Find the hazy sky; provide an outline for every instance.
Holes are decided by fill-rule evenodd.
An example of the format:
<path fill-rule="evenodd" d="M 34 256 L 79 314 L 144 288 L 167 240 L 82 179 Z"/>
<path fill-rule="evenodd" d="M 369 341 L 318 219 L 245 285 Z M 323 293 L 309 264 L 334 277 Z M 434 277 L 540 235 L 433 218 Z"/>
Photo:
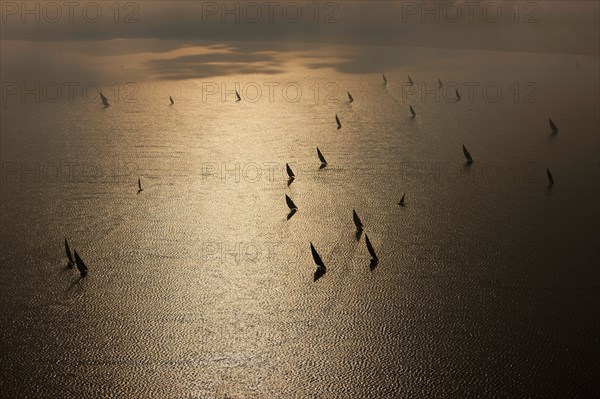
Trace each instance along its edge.
<path fill-rule="evenodd" d="M 403 46 L 590 55 L 598 56 L 600 7 L 598 1 L 428 1 L 357 1 L 315 2 L 269 2 L 152 1 L 120 2 L 116 8 L 113 2 L 81 2 L 72 6 L 64 2 L 7 2 L 1 4 L 2 79 L 30 74 L 50 75 L 54 72 L 82 77 L 97 74 L 105 67 L 127 68 L 129 64 L 141 64 L 167 79 L 188 78 L 196 69 L 187 67 L 218 63 L 223 74 L 253 72 L 258 69 L 266 73 L 280 72 L 279 55 L 293 51 L 310 53 L 323 59 L 323 64 L 307 60 L 307 65 L 316 68 L 325 65 L 349 72 L 371 72 L 400 65 L 403 60 L 395 54 L 393 46 Z M 209 76 L 219 71 L 205 68 L 197 76 Z M 180 49 L 198 47 L 198 51 L 184 52 Z M 348 46 L 354 46 L 355 52 L 349 51 Z M 332 63 L 327 57 L 339 60 Z"/>

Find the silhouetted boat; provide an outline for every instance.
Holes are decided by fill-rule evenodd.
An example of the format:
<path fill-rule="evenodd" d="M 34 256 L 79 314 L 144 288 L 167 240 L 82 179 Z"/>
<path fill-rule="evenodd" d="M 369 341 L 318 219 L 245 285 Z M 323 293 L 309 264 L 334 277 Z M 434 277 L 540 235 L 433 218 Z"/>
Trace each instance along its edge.
<path fill-rule="evenodd" d="M 289 179 L 294 179 L 295 177 L 295 175 L 292 170 L 290 166 L 286 162 L 286 169 Z"/>
<path fill-rule="evenodd" d="M 298 209 L 294 202 L 292 201 L 290 197 L 286 194 L 285 196 L 287 205 L 291 209 L 289 210 L 296 211 Z"/>
<path fill-rule="evenodd" d="M 461 100 L 461 96 L 457 89 L 455 89 L 455 93 L 457 98 L 456 102 L 457 100 L 457 102 Z"/>
<path fill-rule="evenodd" d="M 87 275 L 88 269 L 85 264 L 80 257 L 76 251 L 74 251 L 75 262 L 79 271 L 81 276 L 84 277 Z"/>
<path fill-rule="evenodd" d="M 440 89 L 444 86 L 443 85 L 440 79 L 438 79 L 438 86 Z"/>
<path fill-rule="evenodd" d="M 341 129 L 342 126 L 339 118 L 337 114 L 336 113 L 335 117 L 337 125 L 337 128 L 338 130 Z"/>
<path fill-rule="evenodd" d="M 378 258 L 372 245 L 367 234 L 365 234 L 365 238 L 366 244 L 368 251 L 372 258 L 372 261 L 378 262 Z"/>
<path fill-rule="evenodd" d="M 355 210 L 353 210 L 353 220 L 357 230 L 361 230 L 363 229 L 363 225 L 362 222 L 357 214 Z"/>
<path fill-rule="evenodd" d="M 173 106 L 174 102 L 171 96 L 169 96 L 171 106 L 172 104 Z"/>
<path fill-rule="evenodd" d="M 549 182 L 550 185 L 553 185 L 554 183 L 553 175 L 551 173 L 548 167 L 547 169 L 547 175 Z"/>
<path fill-rule="evenodd" d="M 473 159 L 468 151 L 464 145 L 462 146 L 464 155 L 467 160 L 467 164 L 472 164 L 474 162 Z"/>
<path fill-rule="evenodd" d="M 100 92 L 99 93 L 99 94 L 101 98 L 101 100 L 105 108 L 110 106 L 110 105 L 107 98 Z"/>
<path fill-rule="evenodd" d="M 413 80 L 411 78 L 409 74 L 408 79 L 410 86 L 413 86 L 414 84 Z"/>
<path fill-rule="evenodd" d="M 143 189 L 141 185 L 141 177 L 138 177 L 138 194 L 143 191 Z"/>
<path fill-rule="evenodd" d="M 549 118 L 549 124 L 551 128 L 553 133 L 558 133 L 558 129 L 554 122 Z"/>
<path fill-rule="evenodd" d="M 310 246 L 312 255 L 314 262 L 317 266 L 317 269 L 314 274 L 314 279 L 316 282 L 316 280 L 324 275 L 326 271 L 326 267 L 323 262 L 320 256 L 311 241 Z"/>
<path fill-rule="evenodd" d="M 406 206 L 405 205 L 405 193 L 404 193 L 400 200 L 401 201 L 397 204 L 400 205 L 402 207 Z"/>
<path fill-rule="evenodd" d="M 354 100 L 351 94 L 350 95 L 350 91 L 349 93 L 348 91 L 349 103 L 353 103 Z"/>
<path fill-rule="evenodd" d="M 412 106 L 408 106 L 410 107 L 410 111 L 413 118 L 416 117 L 416 113 L 413 108 Z"/>
<path fill-rule="evenodd" d="M 323 168 L 327 166 L 328 164 L 325 158 L 317 146 L 317 153 L 318 157 L 321 162 L 321 168 Z"/>
<path fill-rule="evenodd" d="M 236 89 L 236 102 L 242 101 L 241 100 L 241 98 L 238 92 L 237 91 Z"/>
<path fill-rule="evenodd" d="M 66 237 L 64 242 L 65 246 L 65 249 L 68 260 L 69 261 L 67 265 L 70 268 L 72 268 L 74 264 L 73 255 L 72 257 L 71 251 L 67 240 Z"/>
<path fill-rule="evenodd" d="M 384 85 L 387 85 L 388 81 L 385 75 L 386 74 L 382 74 L 383 79 L 384 83 Z"/>

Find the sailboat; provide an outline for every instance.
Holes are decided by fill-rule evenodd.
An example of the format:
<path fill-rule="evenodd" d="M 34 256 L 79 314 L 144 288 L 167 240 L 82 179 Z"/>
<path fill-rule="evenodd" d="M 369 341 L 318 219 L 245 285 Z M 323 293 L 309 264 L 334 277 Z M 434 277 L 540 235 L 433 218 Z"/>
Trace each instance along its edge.
<path fill-rule="evenodd" d="M 409 106 L 410 108 L 410 113 L 411 111 L 412 118 L 416 117 L 416 113 L 411 105 Z"/>
<path fill-rule="evenodd" d="M 342 125 L 341 126 L 341 122 L 337 114 L 335 116 L 336 122 L 338 127 L 337 128 L 338 130 L 341 129 Z"/>
<path fill-rule="evenodd" d="M 74 251 L 75 262 L 80 273 L 81 277 L 85 277 L 87 275 L 88 269 L 85 264 L 80 257 L 76 251 Z"/>
<path fill-rule="evenodd" d="M 71 268 L 74 266 L 74 262 L 68 242 L 66 238 L 65 237 L 65 242 L 64 240 L 66 254 L 69 261 L 67 265 L 70 269 Z"/>
<path fill-rule="evenodd" d="M 236 91 L 236 102 L 240 102 L 241 100 L 241 98 L 237 90 Z"/>
<path fill-rule="evenodd" d="M 349 103 L 353 103 L 354 101 L 354 100 L 350 92 L 348 92 L 349 102 Z"/>
<path fill-rule="evenodd" d="M 558 133 L 558 129 L 554 122 L 549 118 L 549 124 L 551 128 L 553 133 L 555 134 Z"/>
<path fill-rule="evenodd" d="M 141 177 L 138 177 L 138 194 L 143 191 L 143 189 L 141 185 Z"/>
<path fill-rule="evenodd" d="M 312 255 L 314 263 L 317 265 L 317 269 L 314 274 L 314 280 L 316 281 L 326 273 L 326 267 L 323 262 L 320 256 L 311 241 L 310 246 Z"/>
<path fill-rule="evenodd" d="M 295 177 L 295 175 L 292 170 L 290 166 L 286 162 L 286 169 L 288 176 L 289 180 L 293 180 Z"/>
<path fill-rule="evenodd" d="M 464 145 L 462 146 L 464 155 L 467 160 L 467 164 L 472 164 L 474 162 L 473 159 L 468 151 Z"/>
<path fill-rule="evenodd" d="M 455 93 L 457 98 L 456 102 L 457 100 L 457 102 L 461 100 L 461 96 L 457 89 L 455 89 Z"/>
<path fill-rule="evenodd" d="M 371 260 L 376 263 L 378 260 L 378 258 L 373 247 L 367 234 L 365 234 L 365 238 L 366 244 L 368 251 L 372 258 Z"/>
<path fill-rule="evenodd" d="M 408 79 L 410 86 L 413 86 L 414 84 L 413 80 L 411 78 L 409 74 Z"/>
<path fill-rule="evenodd" d="M 361 231 L 363 229 L 363 225 L 362 222 L 354 209 L 353 210 L 353 220 L 356 227 L 357 231 Z"/>
<path fill-rule="evenodd" d="M 402 207 L 406 206 L 405 205 L 405 193 L 404 193 L 400 200 L 401 201 L 397 204 L 400 205 Z"/>
<path fill-rule="evenodd" d="M 328 164 L 325 158 L 317 146 L 317 153 L 318 157 L 321 162 L 321 166 L 320 167 L 321 169 L 327 166 Z"/>
<path fill-rule="evenodd" d="M 386 74 L 382 74 L 383 79 L 384 83 L 384 85 L 387 85 L 388 81 L 385 75 Z"/>
<path fill-rule="evenodd" d="M 105 108 L 110 106 L 110 105 L 107 98 L 100 92 L 99 93 L 99 94 L 101 98 L 101 100 Z"/>
<path fill-rule="evenodd" d="M 547 169 L 547 175 L 549 182 L 550 185 L 553 185 L 554 183 L 553 175 L 551 173 L 548 167 Z"/>
<path fill-rule="evenodd" d="M 170 105 L 173 105 L 174 103 L 174 101 L 170 95 L 169 97 L 170 101 Z"/>
<path fill-rule="evenodd" d="M 442 89 L 441 88 L 443 87 L 443 85 L 440 79 L 438 79 L 438 88 Z"/>
<path fill-rule="evenodd" d="M 291 211 L 296 211 L 298 209 L 294 202 L 292 201 L 290 197 L 286 194 L 285 196 L 286 200 L 286 202 Z"/>

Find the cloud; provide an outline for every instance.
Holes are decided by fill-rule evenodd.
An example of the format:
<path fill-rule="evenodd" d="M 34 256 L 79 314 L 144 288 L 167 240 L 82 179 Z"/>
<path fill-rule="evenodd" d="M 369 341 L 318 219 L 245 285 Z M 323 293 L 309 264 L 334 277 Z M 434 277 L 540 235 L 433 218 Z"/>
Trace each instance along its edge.
<path fill-rule="evenodd" d="M 229 47 L 227 53 L 210 53 L 191 55 L 184 55 L 171 58 L 154 59 L 149 62 L 153 72 L 157 73 L 160 78 L 165 79 L 190 79 L 205 78 L 215 76 L 223 76 L 237 74 L 275 74 L 284 72 L 274 53 L 257 52 L 251 53 L 239 49 L 234 47 Z"/>
<path fill-rule="evenodd" d="M 71 14 L 62 5 L 61 18 L 56 22 L 48 22 L 54 16 L 48 4 L 65 4 L 58 2 L 31 2 L 39 5 L 38 15 L 24 14 L 22 2 L 2 2 L 2 39 L 9 40 L 50 41 L 94 41 L 120 39 L 153 39 L 192 44 L 210 42 L 217 43 L 243 41 L 256 41 L 278 43 L 308 42 L 318 44 L 340 44 L 408 46 L 583 54 L 599 55 L 599 27 L 597 21 L 600 5 L 594 1 L 535 1 L 525 2 L 503 1 L 381 1 L 293 2 L 203 1 L 137 2 L 119 3 L 117 10 L 111 2 L 82 2 Z M 101 11 L 87 6 L 97 4 Z M 101 15 L 96 21 L 90 22 L 96 15 Z"/>

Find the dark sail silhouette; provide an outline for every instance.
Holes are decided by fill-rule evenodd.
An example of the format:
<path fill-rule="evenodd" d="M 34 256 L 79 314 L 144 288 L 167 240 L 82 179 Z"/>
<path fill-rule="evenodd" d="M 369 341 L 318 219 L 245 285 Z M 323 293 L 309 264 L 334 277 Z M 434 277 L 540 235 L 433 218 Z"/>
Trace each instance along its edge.
<path fill-rule="evenodd" d="M 400 205 L 402 207 L 406 206 L 405 205 L 405 193 L 404 193 L 400 200 L 401 201 L 397 204 Z"/>
<path fill-rule="evenodd" d="M 438 88 L 442 89 L 441 88 L 443 87 L 443 85 L 440 79 L 438 79 Z"/>
<path fill-rule="evenodd" d="M 342 126 L 339 118 L 337 114 L 336 113 L 335 117 L 337 125 L 337 128 L 338 130 L 341 129 Z"/>
<path fill-rule="evenodd" d="M 368 251 L 372 258 L 372 261 L 377 262 L 378 260 L 378 258 L 373 247 L 367 234 L 365 234 L 365 238 L 366 244 Z"/>
<path fill-rule="evenodd" d="M 290 197 L 286 194 L 285 196 L 286 200 L 286 203 L 290 209 L 290 210 L 295 211 L 298 209 L 294 202 L 292 201 Z"/>
<path fill-rule="evenodd" d="M 99 94 L 101 98 L 101 100 L 105 108 L 110 106 L 110 105 L 107 98 L 100 92 L 99 93 Z"/>
<path fill-rule="evenodd" d="M 455 93 L 457 98 L 456 102 L 457 100 L 457 102 L 461 100 L 461 96 L 457 89 L 455 89 Z"/>
<path fill-rule="evenodd" d="M 408 77 L 409 85 L 412 86 L 414 85 L 414 83 L 410 76 L 410 74 Z"/>
<path fill-rule="evenodd" d="M 558 129 L 554 122 L 549 118 L 549 124 L 551 128 L 553 133 L 558 133 Z"/>
<path fill-rule="evenodd" d="M 388 81 L 385 75 L 386 74 L 382 74 L 383 82 L 384 80 L 384 85 L 387 85 Z"/>
<path fill-rule="evenodd" d="M 350 91 L 349 93 L 348 91 L 349 103 L 353 103 L 354 101 L 354 100 L 351 94 L 350 95 Z"/>
<path fill-rule="evenodd" d="M 321 277 L 326 273 L 326 267 L 320 256 L 311 241 L 310 246 L 312 255 L 314 263 L 317 265 L 317 269 L 314 274 L 314 281 L 318 280 Z"/>
<path fill-rule="evenodd" d="M 170 101 L 170 105 L 173 105 L 174 103 L 174 102 L 171 96 L 169 96 Z"/>
<path fill-rule="evenodd" d="M 238 92 L 237 91 L 236 89 L 236 102 L 242 101 L 241 100 L 241 98 Z"/>
<path fill-rule="evenodd" d="M 547 169 L 547 174 L 548 180 L 550 185 L 553 185 L 554 183 L 553 175 L 551 173 L 548 167 Z"/>
<path fill-rule="evenodd" d="M 412 116 L 412 118 L 416 117 L 416 113 L 413 108 L 412 106 L 408 106 L 410 107 L 410 111 Z"/>
<path fill-rule="evenodd" d="M 357 230 L 359 231 L 363 229 L 363 225 L 362 222 L 357 214 L 355 210 L 353 210 L 353 220 Z"/>
<path fill-rule="evenodd" d="M 473 159 L 468 151 L 464 145 L 462 146 L 464 155 L 467 160 L 467 164 L 472 164 L 474 162 Z"/>
<path fill-rule="evenodd" d="M 328 164 L 325 158 L 317 146 L 317 152 L 319 159 L 321 162 L 321 169 L 327 166 Z"/>
<path fill-rule="evenodd" d="M 74 251 L 75 262 L 80 273 L 81 277 L 85 277 L 87 275 L 88 269 L 87 267 L 76 251 Z"/>
<path fill-rule="evenodd" d="M 141 185 L 141 177 L 138 177 L 138 194 L 143 191 L 143 189 Z"/>
<path fill-rule="evenodd" d="M 67 266 L 70 268 L 72 268 L 74 264 L 74 260 L 72 255 L 71 252 L 67 239 L 65 237 L 64 245 L 65 243 L 65 248 L 67 259 L 68 257 L 68 262 Z"/>
<path fill-rule="evenodd" d="M 292 170 L 290 166 L 286 162 L 286 169 L 288 176 L 289 179 L 294 179 L 295 177 L 295 175 Z"/>

